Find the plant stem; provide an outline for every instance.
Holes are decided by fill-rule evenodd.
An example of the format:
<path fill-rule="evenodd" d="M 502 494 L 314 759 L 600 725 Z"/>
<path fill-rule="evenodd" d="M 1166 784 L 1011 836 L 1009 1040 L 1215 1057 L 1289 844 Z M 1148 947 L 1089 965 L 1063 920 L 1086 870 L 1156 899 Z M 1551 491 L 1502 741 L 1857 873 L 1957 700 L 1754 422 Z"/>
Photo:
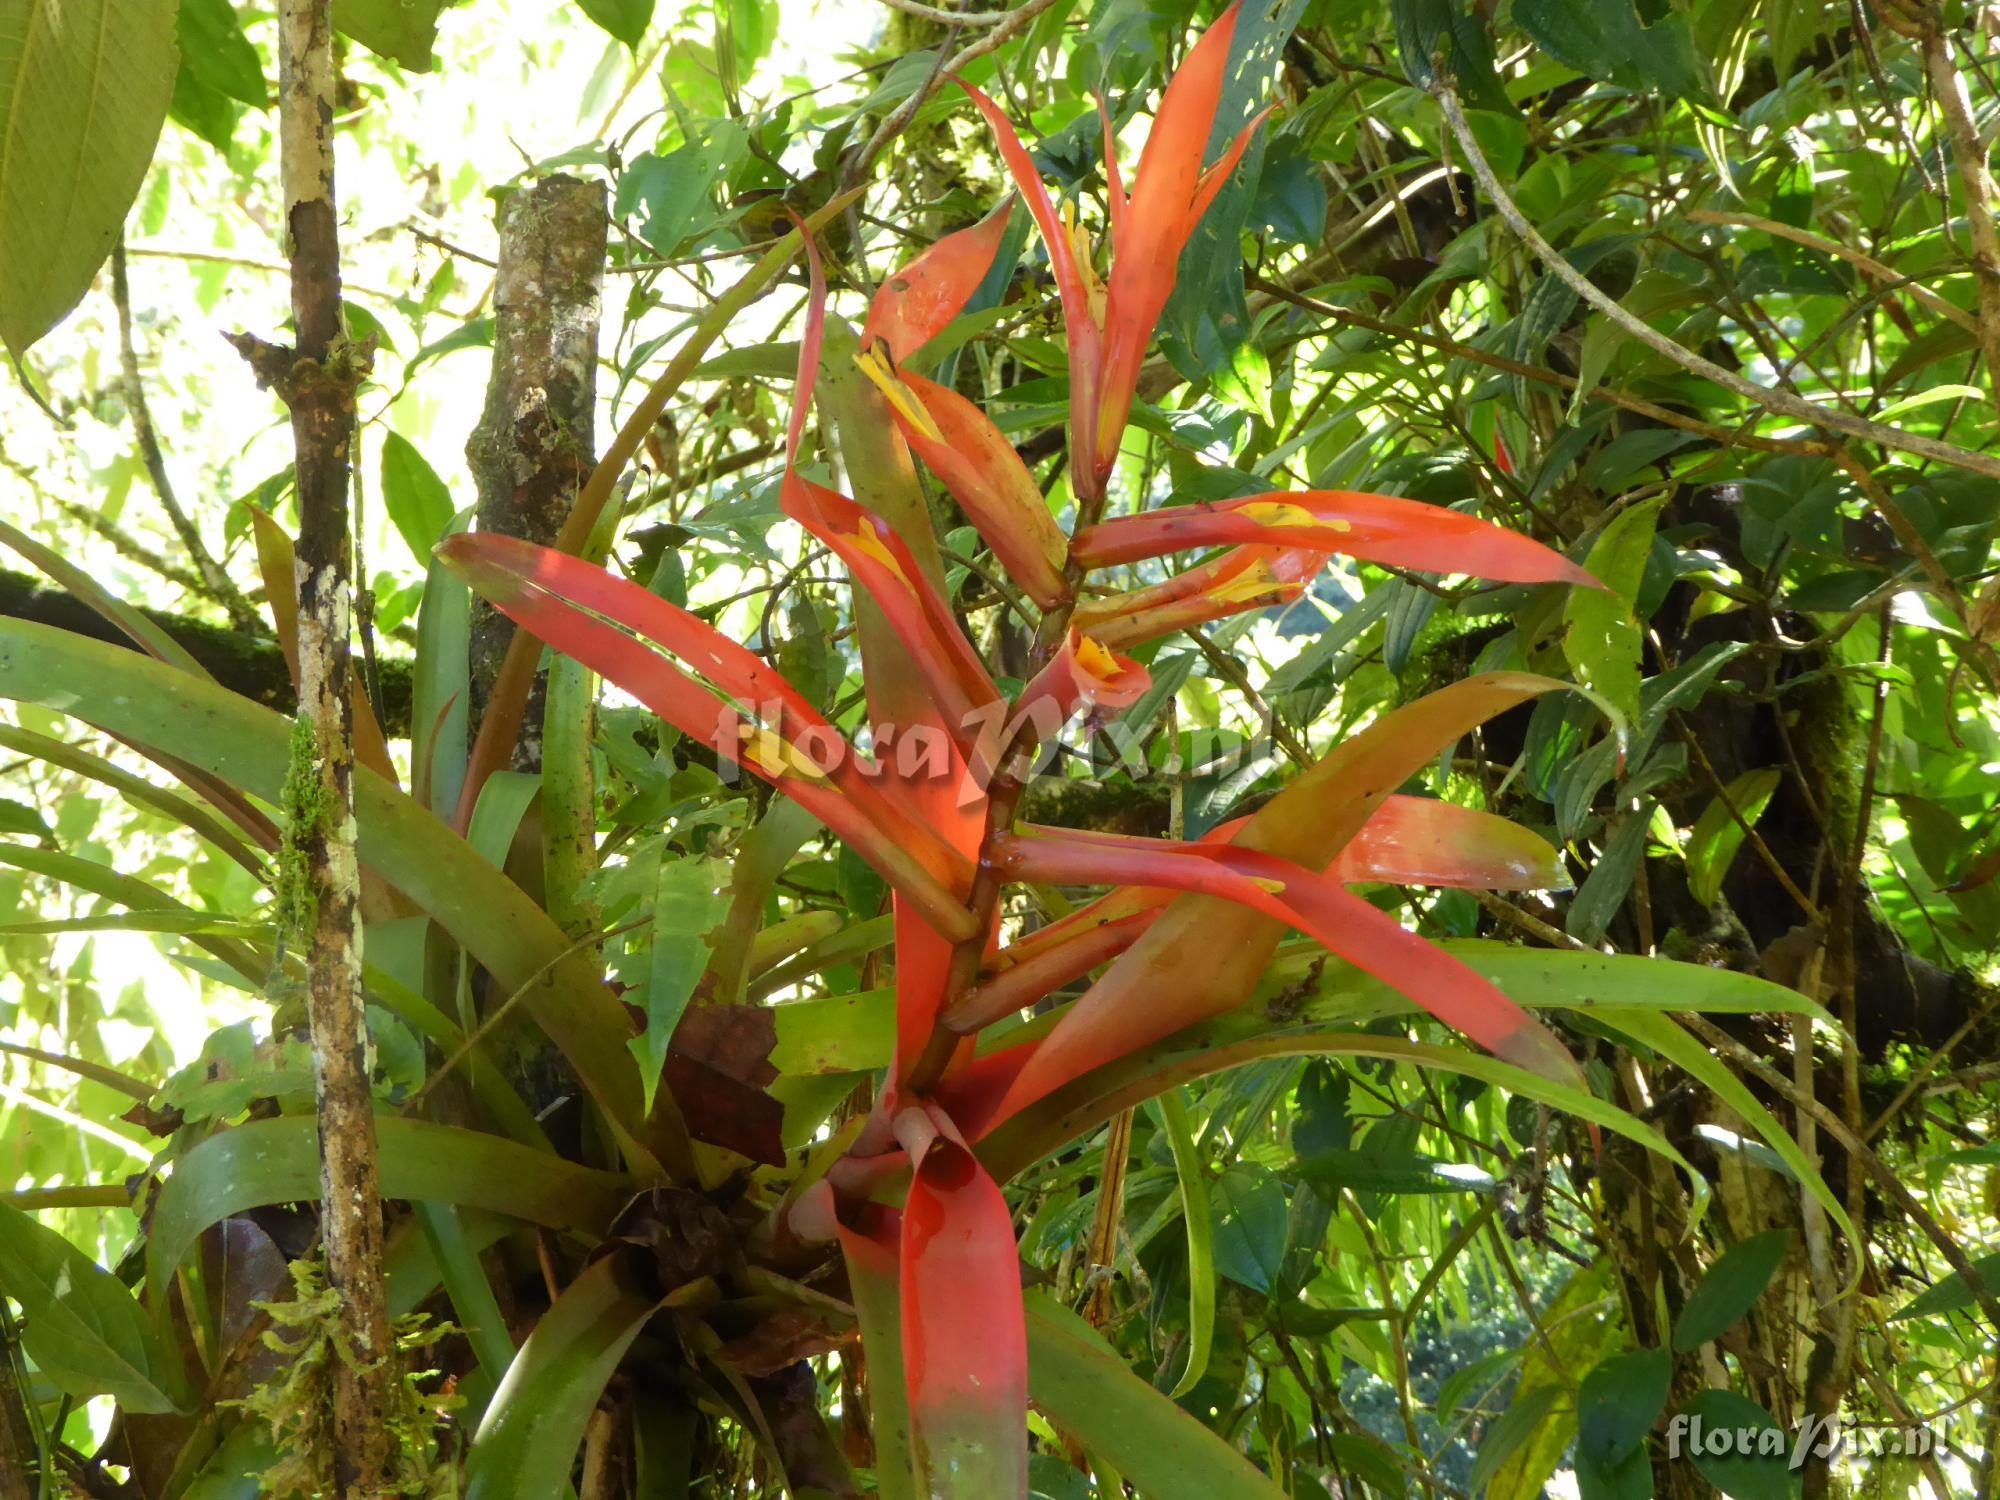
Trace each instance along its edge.
<path fill-rule="evenodd" d="M 350 685 L 348 474 L 357 388 L 366 371 L 366 356 L 349 348 L 343 330 L 333 148 L 335 73 L 329 0 L 279 0 L 279 117 L 297 350 L 245 349 L 291 410 L 301 524 L 297 547 L 300 714 L 310 729 L 310 766 L 294 766 L 294 777 L 311 779 L 308 804 L 315 814 L 290 830 L 312 899 L 307 984 L 320 1140 L 322 1223 L 329 1285 L 340 1295 L 340 1334 L 346 1354 L 335 1374 L 333 1480 L 335 1496 L 374 1496 L 386 1486 L 390 1449 L 387 1419 L 398 1380 L 384 1291 L 382 1210 L 361 967 Z"/>

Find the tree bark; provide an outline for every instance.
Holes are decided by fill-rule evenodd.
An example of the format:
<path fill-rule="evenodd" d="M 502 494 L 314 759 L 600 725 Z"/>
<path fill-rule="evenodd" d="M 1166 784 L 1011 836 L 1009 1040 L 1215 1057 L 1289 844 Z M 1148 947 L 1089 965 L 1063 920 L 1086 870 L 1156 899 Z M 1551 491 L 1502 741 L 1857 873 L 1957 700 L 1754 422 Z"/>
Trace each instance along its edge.
<path fill-rule="evenodd" d="M 603 186 L 558 174 L 512 194 L 501 210 L 493 361 L 484 410 L 465 449 L 478 489 L 478 527 L 548 545 L 554 542 L 593 466 L 597 350 L 608 223 Z M 470 657 L 473 715 L 482 716 L 513 634 L 513 625 L 482 599 L 474 604 Z M 546 679 L 536 680 L 513 756 L 517 769 L 539 769 Z"/>
<path fill-rule="evenodd" d="M 397 1382 L 383 1280 L 383 1221 L 370 1074 L 371 1054 L 361 980 L 360 888 L 352 794 L 348 508 L 349 468 L 357 386 L 367 373 L 367 352 L 351 347 L 344 333 L 333 175 L 334 62 L 329 0 L 281 0 L 279 7 L 279 104 L 282 178 L 290 243 L 292 305 L 298 346 L 288 351 L 239 340 L 263 379 L 277 389 L 292 414 L 301 525 L 297 545 L 300 728 L 287 788 L 289 877 L 304 886 L 292 912 L 309 945 L 307 982 L 320 1140 L 322 1225 L 329 1285 L 339 1293 L 343 1354 L 334 1371 L 333 1493 L 343 1498 L 384 1493 L 391 1459 L 388 1423 Z"/>

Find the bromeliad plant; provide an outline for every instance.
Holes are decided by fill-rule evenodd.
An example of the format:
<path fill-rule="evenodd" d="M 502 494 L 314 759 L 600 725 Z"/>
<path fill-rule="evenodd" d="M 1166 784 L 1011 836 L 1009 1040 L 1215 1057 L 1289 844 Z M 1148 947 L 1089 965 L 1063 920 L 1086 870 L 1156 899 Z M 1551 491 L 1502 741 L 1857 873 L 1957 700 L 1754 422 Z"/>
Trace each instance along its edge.
<path fill-rule="evenodd" d="M 1287 927 L 1307 935 L 1487 1050 L 1519 1076 L 1587 1097 L 1580 1070 L 1559 1040 L 1486 979 L 1348 889 L 1350 882 L 1398 881 L 1515 888 L 1555 882 L 1559 860 L 1540 837 L 1488 814 L 1394 794 L 1417 769 L 1485 718 L 1563 684 L 1520 672 L 1479 676 L 1405 706 L 1346 743 L 1264 807 L 1192 843 L 1022 825 L 1015 817 L 1034 752 L 1077 713 L 1115 714 L 1149 687 L 1147 668 L 1123 652 L 1177 629 L 1297 598 L 1328 555 L 1523 584 L 1593 586 L 1587 572 L 1539 543 L 1476 518 L 1403 499 L 1339 491 L 1277 492 L 1104 515 L 1141 364 L 1172 287 L 1179 253 L 1246 146 L 1256 122 L 1204 168 L 1236 11 L 1204 34 L 1169 85 L 1128 197 L 1105 116 L 1113 262 L 1101 279 L 1085 232 L 1055 209 L 1009 121 L 969 85 L 1043 237 L 1061 294 L 1070 362 L 1069 470 L 1075 522 L 1066 536 L 1016 449 L 974 401 L 908 368 L 960 312 L 992 268 L 1008 209 L 936 243 L 874 296 L 852 360 L 875 389 L 828 405 L 832 427 L 892 419 L 899 438 L 959 502 L 1011 582 L 1041 609 L 1025 687 L 1006 697 L 940 589 L 937 545 L 920 505 L 866 507 L 801 472 L 801 449 L 827 339 L 824 269 L 810 239 L 811 289 L 781 483 L 782 509 L 847 565 L 861 622 L 871 748 L 851 742 L 763 660 L 672 603 L 575 557 L 501 536 L 461 534 L 440 549 L 446 563 L 519 624 L 802 806 L 874 867 L 894 891 L 895 1050 L 868 1118 L 789 1189 L 774 1234 L 843 1244 L 873 1368 L 905 1372 L 914 1481 L 923 1494 L 1025 1494 L 1029 1346 L 1011 1213 L 981 1146 L 1011 1127 L 1051 1149 L 1104 1118 L 1091 1077 L 1164 1037 L 1242 1004 Z M 1004 892 L 1025 882 L 1110 891 L 1038 933 L 1010 934 Z M 1161 582 L 1116 593 L 1097 582 L 1109 568 L 1217 547 L 1229 549 Z M 868 456 L 852 430 L 840 432 L 852 479 L 914 495 L 900 448 Z M 1101 976 L 1032 1040 L 1006 1036 L 1005 1023 L 1101 967 Z"/>
<path fill-rule="evenodd" d="M 1582 568 L 1530 539 L 1455 511 L 1385 496 L 1307 489 L 1184 504 L 1116 483 L 1141 366 L 1185 244 L 1257 126 L 1204 162 L 1236 21 L 1233 8 L 1195 45 L 1167 88 L 1128 196 L 1108 116 L 1109 271 L 1071 215 L 1059 213 L 999 107 L 967 84 L 1038 228 L 1060 291 L 1070 362 L 1067 490 L 1047 494 L 980 404 L 918 368 L 993 268 L 1013 204 L 940 242 L 883 282 L 857 335 L 830 321 L 820 255 L 807 230 L 771 252 L 679 351 L 681 371 L 800 249 L 811 283 L 779 489 L 783 512 L 846 565 L 867 701 L 865 731 L 850 737 L 760 654 L 584 557 L 612 485 L 592 480 L 556 550 L 495 534 L 451 535 L 425 589 L 408 796 L 361 693 L 353 742 L 383 1197 L 398 1202 L 384 1271 L 393 1315 L 431 1308 L 464 1335 L 448 1358 L 470 1438 L 403 1467 L 480 1500 L 562 1494 L 588 1430 L 596 1495 L 626 1450 L 642 1494 L 685 1484 L 698 1412 L 728 1416 L 791 1489 L 859 1493 L 826 1431 L 810 1360 L 842 1350 L 850 1423 L 866 1393 L 876 1491 L 886 1496 L 1026 1494 L 1030 1398 L 1057 1430 L 1152 1495 L 1271 1495 L 1260 1472 L 1024 1282 L 1007 1185 L 1141 1102 L 1249 1059 L 1320 1052 L 1465 1072 L 1681 1159 L 1648 1127 L 1594 1096 L 1563 1041 L 1483 975 L 1350 888 L 1395 883 L 1521 891 L 1563 883 L 1557 851 L 1503 818 L 1398 790 L 1487 718 L 1566 685 L 1520 671 L 1485 672 L 1411 701 L 1350 736 L 1255 811 L 1190 840 L 1136 838 L 1022 820 L 1036 758 L 1080 714 L 1099 724 L 1149 692 L 1143 649 L 1175 632 L 1298 599 L 1329 557 L 1554 588 L 1594 587 Z M 235 1037 L 163 1091 L 99 1070 L 167 1141 L 137 1188 L 145 1226 L 140 1298 L 13 1207 L 0 1208 L 0 1285 L 24 1307 L 31 1408 L 115 1396 L 115 1454 L 149 1496 L 246 1494 L 276 1461 L 250 1391 L 273 1388 L 253 1308 L 294 1282 L 261 1209 L 313 1201 L 318 1178 L 311 1102 L 284 1042 Z M 171 794 L 65 742 L 14 729 L 5 743 L 162 807 L 255 878 L 270 878 L 293 738 L 283 718 L 216 685 L 168 636 L 57 555 L 0 524 L 2 539 L 125 630 L 144 656 L 24 621 L 0 620 L 0 694 L 72 714 L 147 756 L 192 794 Z M 659 861 L 651 957 L 606 983 L 606 943 L 572 877 L 599 860 L 585 776 L 588 668 L 697 745 L 783 794 L 714 864 Z M 0 843 L 0 863 L 82 889 L 194 947 L 193 963 L 273 998 L 276 1034 L 292 1026 L 297 961 L 267 927 L 190 910 L 145 883 L 54 849 Z M 466 596 L 450 569 L 555 651 L 541 780 L 504 772 L 466 738 Z M 874 947 L 875 913 L 765 924 L 779 876 L 818 823 L 888 885 L 894 993 L 878 1047 L 875 992 L 762 1004 L 763 991 Z M 917 464 L 950 492 L 1036 620 L 1023 682 L 1003 687 L 948 593 Z M 1291 931 L 1379 982 L 1348 1009 L 1246 1006 Z M 1730 1102 L 1840 1220 L 1842 1207 L 1763 1108 L 1738 1086 Z M 502 873 L 534 794 L 549 838 L 545 881 Z M 1703 1054 L 1651 1013 L 1616 1025 L 1696 1072 Z M 1099 893 L 1039 928 L 1009 896 L 1024 886 Z M 1480 1050 L 1358 1027 L 1415 1007 Z M 1557 954 L 1541 964 L 1537 1005 L 1583 1004 Z M 257 542 L 280 602 L 291 542 L 262 518 Z M 805 441 L 814 415 L 851 494 L 813 475 Z M 503 672 L 487 722 L 519 714 L 525 686 Z M 615 1380 L 636 1441 L 592 1415 Z M 1801 1004 L 1759 986 L 1761 1009 Z"/>

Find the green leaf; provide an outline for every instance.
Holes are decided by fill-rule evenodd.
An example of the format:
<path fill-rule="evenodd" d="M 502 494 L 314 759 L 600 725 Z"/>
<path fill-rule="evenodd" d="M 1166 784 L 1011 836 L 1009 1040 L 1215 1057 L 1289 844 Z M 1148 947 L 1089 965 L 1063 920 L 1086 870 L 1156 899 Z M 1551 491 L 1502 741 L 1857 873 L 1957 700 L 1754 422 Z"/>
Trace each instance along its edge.
<path fill-rule="evenodd" d="M 1577 891 L 1565 917 L 1565 930 L 1576 939 L 1592 946 L 1599 942 L 1631 890 L 1645 848 L 1653 803 L 1649 800 L 1639 810 L 1626 812 L 1618 818 L 1595 863 Z"/>
<path fill-rule="evenodd" d="M 1785 1255 L 1792 1238 L 1788 1230 L 1776 1229 L 1751 1237 L 1732 1246 L 1713 1263 L 1688 1298 L 1674 1329 L 1673 1349 L 1684 1354 L 1719 1336 L 1743 1317 L 1766 1288 Z"/>
<path fill-rule="evenodd" d="M 1223 1173 L 1216 1190 L 1225 1209 L 1214 1233 L 1214 1255 L 1217 1272 L 1259 1293 L 1269 1293 L 1277 1283 L 1282 1266 L 1290 1211 L 1282 1183 L 1264 1168 L 1238 1165 Z"/>
<path fill-rule="evenodd" d="M 1685 849 L 1690 891 L 1703 906 L 1713 906 L 1720 896 L 1721 887 L 1747 835 L 1744 824 L 1753 829 L 1781 782 L 1781 769 L 1770 767 L 1745 772 L 1732 780 L 1721 795 L 1712 800 L 1697 819 Z"/>
<path fill-rule="evenodd" d="M 364 767 L 354 777 L 361 859 L 430 914 L 511 992 L 522 991 L 522 1005 L 564 1053 L 588 1091 L 635 1148 L 642 1117 L 638 1073 L 625 1046 L 631 1023 L 584 955 L 571 953 L 569 939 L 519 887 L 408 796 Z M 0 696 L 43 703 L 198 767 L 269 802 L 277 803 L 289 762 L 290 721 L 236 694 L 118 647 L 26 621 L 0 618 Z M 85 708 L 74 687 L 81 681 L 97 686 Z"/>
<path fill-rule="evenodd" d="M 642 208 L 646 212 L 641 233 L 660 255 L 672 255 L 696 233 L 714 224 L 716 217 L 711 197 L 716 185 L 747 151 L 747 137 L 741 127 L 730 121 L 711 122 L 705 138 L 693 140 L 664 155 L 645 153 L 633 160 L 619 179 L 616 210 L 622 218 Z"/>
<path fill-rule="evenodd" d="M 1594 1020 L 1668 1059 L 1736 1111 L 1850 1238 L 1855 1234 L 1844 1207 L 1824 1181 L 1813 1162 L 1757 1098 L 1707 1047 L 1667 1014 L 1635 1008 L 1605 1007 L 1591 1011 Z M 1814 1006 L 1815 1019 L 1825 1015 Z"/>
<path fill-rule="evenodd" d="M 1580 73 L 1638 91 L 1658 91 L 1677 98 L 1706 99 L 1710 94 L 1685 13 L 1670 8 L 1649 26 L 1641 17 L 1635 0 L 1517 0 L 1512 17 L 1546 52 Z"/>
<path fill-rule="evenodd" d="M 1801 1490 L 1800 1475 L 1791 1469 L 1789 1461 L 1793 1446 L 1787 1434 L 1762 1406 L 1728 1389 L 1705 1389 L 1681 1408 L 1690 1423 L 1680 1440 L 1682 1452 L 1710 1484 L 1732 1500 L 1789 1500 Z M 1751 1433 L 1755 1450 L 1747 1453 L 1737 1435 Z M 1715 1436 L 1726 1431 L 1732 1440 L 1726 1445 L 1715 1442 Z M 1681 1419 L 1677 1416 L 1669 1429 L 1669 1444 Z M 1693 1426 L 1695 1422 L 1707 1430 L 1706 1442 Z"/>
<path fill-rule="evenodd" d="M 468 754 L 469 706 L 470 589 L 435 557 L 429 559 L 417 623 L 417 657 L 413 668 L 411 724 L 413 794 L 443 820 L 453 816 L 460 796 Z M 444 531 L 455 535 L 471 525 L 476 508 L 467 506 L 451 519 Z"/>
<path fill-rule="evenodd" d="M 207 88 L 240 103 L 261 108 L 269 102 L 269 92 L 261 58 L 244 31 L 231 0 L 180 0 L 176 23 L 182 70 Z"/>
<path fill-rule="evenodd" d="M 1522 1451 L 1530 1438 L 1544 1430 L 1545 1422 L 1560 1393 L 1555 1386 L 1543 1386 L 1516 1397 L 1486 1431 L 1480 1442 L 1471 1472 L 1470 1489 L 1473 1494 L 1484 1493 L 1503 1465 Z"/>
<path fill-rule="evenodd" d="M 380 478 L 384 504 L 390 518 L 416 561 L 428 565 L 432 550 L 446 533 L 456 511 L 448 488 L 422 455 L 403 435 L 391 430 L 385 434 L 380 459 Z"/>
<path fill-rule="evenodd" d="M 8 0 L 0 6 L 0 339 L 17 359 L 81 300 L 114 244 L 149 166 L 172 96 L 179 58 L 173 5 L 157 0 Z"/>
<path fill-rule="evenodd" d="M 1167 1090 L 1154 1103 L 1173 1156 L 1186 1229 L 1190 1299 L 1188 1359 L 1170 1396 L 1176 1400 L 1197 1386 L 1209 1363 L 1216 1309 L 1216 1276 L 1213 1226 L 1208 1183 L 1192 1134 L 1179 1090 Z"/>
<path fill-rule="evenodd" d="M 1670 1391 L 1673 1363 L 1670 1351 L 1663 1347 L 1615 1355 L 1599 1363 L 1582 1380 L 1579 1399 L 1577 1457 L 1608 1470 L 1634 1452 L 1642 1450 L 1648 1432 L 1663 1409 Z"/>
<path fill-rule="evenodd" d="M 646 1022 L 644 1032 L 626 1044 L 639 1062 L 646 1108 L 649 1113 L 672 1036 L 711 957 L 707 934 L 728 915 L 729 900 L 718 888 L 728 880 L 727 870 L 706 857 L 661 860 L 655 889 L 651 929 L 652 943 L 645 1000 Z"/>
<path fill-rule="evenodd" d="M 1356 1192 L 1399 1194 L 1429 1194 L 1459 1192 L 1491 1192 L 1497 1183 L 1487 1171 L 1468 1164 L 1452 1163 L 1410 1153 L 1387 1155 L 1366 1148 L 1324 1151 L 1299 1158 L 1292 1170 L 1307 1180 L 1332 1189 L 1346 1188 Z"/>
<path fill-rule="evenodd" d="M 445 0 L 333 0 L 333 24 L 337 30 L 378 54 L 414 72 L 426 72 L 432 67 L 437 18 Z"/>
<path fill-rule="evenodd" d="M 1638 718 L 1639 706 L 1641 630 L 1633 610 L 1652 544 L 1662 497 L 1627 509 L 1606 526 L 1591 548 L 1584 565 L 1610 591 L 1582 588 L 1569 590 L 1564 607 L 1564 653 L 1581 683 L 1608 698 L 1629 719 Z"/>
<path fill-rule="evenodd" d="M 56 1233 L 15 1208 L 0 1203 L 0 1290 L 22 1306 L 21 1343 L 42 1374 L 66 1395 L 81 1400 L 108 1394 L 127 1412 L 155 1414 L 176 1411 L 178 1405 L 160 1388 L 166 1372 L 144 1312 L 122 1283 Z"/>
<path fill-rule="evenodd" d="M 634 1190 L 630 1178 L 587 1168 L 495 1136 L 413 1119 L 381 1115 L 376 1120 L 382 1196 L 461 1205 L 563 1230 L 602 1228 Z M 256 1206 L 314 1200 L 320 1191 L 316 1119 L 305 1114 L 254 1121 L 212 1135 L 180 1158 L 157 1199 L 147 1245 L 148 1298 L 157 1320 L 167 1315 L 167 1283 L 203 1231 L 227 1217 Z"/>
<path fill-rule="evenodd" d="M 624 1354 L 659 1304 L 656 1296 L 634 1289 L 617 1254 L 593 1263 L 562 1292 L 517 1353 L 472 1441 L 466 1460 L 465 1500 L 541 1500 L 564 1493 L 587 1422 Z"/>
<path fill-rule="evenodd" d="M 1087 1449 L 1114 1464 L 1142 1494 L 1165 1500 L 1275 1500 L 1282 1492 L 1239 1453 L 1160 1392 L 1137 1377 L 1085 1322 L 1038 1291 L 1024 1296 L 1029 1348 L 1029 1380 L 1032 1399 L 1062 1428 L 1075 1434 Z"/>
<path fill-rule="evenodd" d="M 1975 1306 L 1983 1294 L 2000 1297 L 2000 1251 L 1972 1260 L 1970 1268 L 1979 1282 L 1978 1289 L 1960 1273 L 1953 1272 L 1913 1299 L 1892 1315 L 1891 1321 L 1899 1321 L 1915 1317 L 1933 1317 Z"/>
<path fill-rule="evenodd" d="M 616 39 L 635 49 L 644 36 L 654 13 L 654 0 L 577 0 L 578 6 L 588 18 Z"/>
<path fill-rule="evenodd" d="M 1507 97 L 1497 75 L 1491 42 L 1482 19 L 1458 0 L 1391 0 L 1391 15 L 1404 74 L 1420 88 L 1429 88 L 1436 76 L 1439 59 L 1468 101 L 1512 115 L 1519 113 Z"/>

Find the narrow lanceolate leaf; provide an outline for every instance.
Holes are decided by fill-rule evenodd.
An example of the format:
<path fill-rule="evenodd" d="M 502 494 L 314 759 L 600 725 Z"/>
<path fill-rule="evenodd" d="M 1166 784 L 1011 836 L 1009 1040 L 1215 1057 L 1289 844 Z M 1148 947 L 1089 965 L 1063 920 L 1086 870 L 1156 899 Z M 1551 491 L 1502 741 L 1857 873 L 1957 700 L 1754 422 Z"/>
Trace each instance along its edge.
<path fill-rule="evenodd" d="M 910 446 L 952 494 L 1014 581 L 1043 608 L 1052 607 L 1068 595 L 1063 573 L 1068 546 L 1031 474 L 1008 439 L 979 407 L 952 389 L 904 371 L 900 378 L 927 423 L 898 410 L 898 425 Z"/>
<path fill-rule="evenodd" d="M 171 101 L 179 60 L 174 6 L 155 0 L 10 0 L 0 7 L 0 340 L 17 358 L 75 306 L 110 252 L 147 170 Z"/>
<path fill-rule="evenodd" d="M 901 364 L 954 320 L 986 276 L 1005 235 L 1013 204 L 1011 195 L 977 224 L 943 237 L 909 263 L 886 278 L 875 294 L 861 335 L 864 350 L 883 341 L 893 362 Z"/>
<path fill-rule="evenodd" d="M 534 1500 L 563 1493 L 588 1422 L 620 1360 L 659 1304 L 657 1294 L 639 1289 L 638 1278 L 628 1275 L 621 1256 L 613 1254 L 592 1264 L 562 1292 L 515 1355 L 466 1454 L 466 1500 Z"/>
<path fill-rule="evenodd" d="M 1506 1061 L 1559 1082 L 1582 1086 L 1582 1074 L 1562 1043 L 1484 977 L 1327 878 L 1268 854 L 1231 845 L 1167 844 L 1146 848 L 1059 836 L 1005 837 L 993 855 L 993 865 L 1008 877 L 1054 883 L 1150 885 L 1220 897 L 1293 926 L 1359 968 L 1393 986 L 1414 1003 Z M 1110 1052 L 1085 1067 L 1131 1050 L 1146 1040 L 1145 1016 L 1134 1015 L 1139 1035 L 1123 1046 L 1113 1032 L 1104 1038 Z M 1001 1113 L 1027 1102 L 1035 1083 L 1024 1089 L 1018 1080 Z"/>
<path fill-rule="evenodd" d="M 1275 1500 L 1285 1493 L 1238 1451 L 1169 1398 L 1136 1376 L 1099 1335 L 1079 1318 L 1038 1292 L 1026 1300 L 1031 1392 L 1037 1404 L 1059 1426 L 1119 1468 L 1141 1494 L 1175 1500 Z"/>
<path fill-rule="evenodd" d="M 1027 1495 L 1027 1354 L 1019 1265 L 1010 1210 L 997 1184 L 964 1145 L 921 1108 L 898 1116 L 898 1131 L 914 1167 L 901 1225 L 902 1341 L 919 1491 L 940 1500 L 984 1500 Z"/>
<path fill-rule="evenodd" d="M 1091 599 L 1078 607 L 1073 621 L 1081 630 L 1108 647 L 1132 647 L 1175 631 L 1252 610 L 1294 603 L 1304 592 L 1308 582 L 1325 563 L 1326 550 L 1268 545 L 1242 546 L 1155 585 L 1104 598 Z"/>
<path fill-rule="evenodd" d="M 1174 507 L 1116 519 L 1084 530 L 1073 540 L 1071 558 L 1089 569 L 1193 548 L 1229 544 L 1273 544 L 1317 549 L 1396 567 L 1522 583 L 1558 582 L 1598 586 L 1589 573 L 1551 549 L 1522 534 L 1444 507 L 1377 494 L 1341 491 L 1276 492 Z"/>
<path fill-rule="evenodd" d="M 493 533 L 448 539 L 439 555 L 514 621 L 634 696 L 662 718 L 777 786 L 828 825 L 924 911 L 927 920 L 957 936 L 970 936 L 971 921 L 952 893 L 968 880 L 963 859 L 884 793 L 879 769 L 863 766 L 860 754 L 771 667 L 700 620 L 645 590 L 576 558 Z M 648 644 L 656 642 L 716 685 L 727 698 L 717 698 Z M 604 621 L 612 619 L 644 636 L 641 641 Z"/>
<path fill-rule="evenodd" d="M 639 1063 L 648 1114 L 651 1108 L 673 1034 L 711 957 L 708 935 L 727 914 L 729 902 L 717 889 L 720 872 L 713 861 L 700 857 L 663 858 L 656 883 L 652 925 L 652 945 L 645 996 L 646 1023 L 643 1033 L 628 1044 Z"/>
<path fill-rule="evenodd" d="M 865 1229 L 839 1224 L 838 1233 L 870 1376 L 870 1426 L 877 1457 L 877 1492 L 888 1500 L 917 1500 L 908 1388 L 902 1346 L 899 1267 L 900 1215 L 866 1203 L 859 1211 L 874 1221 Z"/>
<path fill-rule="evenodd" d="M 272 622 L 296 692 L 299 678 L 298 632 L 298 597 L 293 540 L 271 515 L 254 506 L 250 507 L 252 529 Z M 355 760 L 395 784 L 399 779 L 359 672 L 351 677 L 349 693 L 353 719 L 352 737 Z"/>
<path fill-rule="evenodd" d="M 1190 1301 L 1190 1328 L 1186 1363 L 1170 1395 L 1176 1399 L 1189 1393 L 1201 1380 L 1209 1361 L 1216 1310 L 1216 1279 L 1213 1230 L 1208 1181 L 1179 1090 L 1169 1088 L 1155 1102 L 1174 1160 L 1187 1236 Z"/>
<path fill-rule="evenodd" d="M 557 1156 L 480 1132 L 384 1115 L 378 1119 L 383 1197 L 458 1204 L 558 1229 L 597 1228 L 605 1224 L 634 1191 L 632 1178 L 583 1167 Z M 166 1316 L 168 1283 L 205 1229 L 249 1208 L 314 1199 L 318 1191 L 317 1121 L 308 1114 L 252 1121 L 212 1135 L 178 1159 L 155 1204 L 146 1248 L 148 1299 L 157 1325 Z"/>
<path fill-rule="evenodd" d="M 126 1287 L 57 1233 L 15 1208 L 0 1203 L 0 1289 L 20 1305 L 22 1346 L 39 1371 L 64 1395 L 80 1401 L 101 1395 L 111 1395 L 124 1411 L 150 1414 L 174 1411 L 177 1405 L 163 1388 L 171 1379 L 143 1311 Z"/>

